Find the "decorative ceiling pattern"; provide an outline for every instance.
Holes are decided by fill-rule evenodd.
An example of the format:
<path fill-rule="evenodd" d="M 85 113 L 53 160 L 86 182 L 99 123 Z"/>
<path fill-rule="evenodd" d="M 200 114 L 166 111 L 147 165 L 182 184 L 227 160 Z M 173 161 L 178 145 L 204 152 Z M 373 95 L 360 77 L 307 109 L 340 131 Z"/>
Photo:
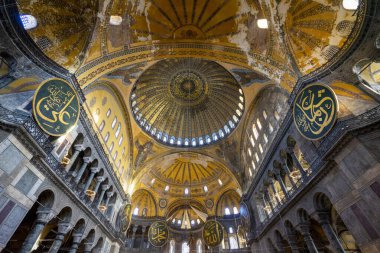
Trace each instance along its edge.
<path fill-rule="evenodd" d="M 356 12 L 344 9 L 342 5 L 342 1 L 327 1 L 305 0 L 293 0 L 287 5 L 289 9 L 285 9 L 278 11 L 281 18 L 286 21 L 283 23 L 289 48 L 296 62 L 298 67 L 302 74 L 307 74 L 321 67 L 329 61 L 333 59 L 344 46 L 349 36 L 351 36 L 351 40 L 355 38 L 352 33 L 355 26 L 361 23 L 356 24 L 357 19 L 360 12 Z"/>
<path fill-rule="evenodd" d="M 132 207 L 133 215 L 137 216 L 152 217 L 156 216 L 157 214 L 157 205 L 152 194 L 148 191 L 144 189 L 141 189 L 137 191 L 132 195 Z"/>
<path fill-rule="evenodd" d="M 37 0 L 33 1 L 25 0 L 18 1 L 20 14 L 25 14 L 32 15 L 37 18 L 38 26 L 28 31 L 28 33 L 40 49 L 50 58 L 69 70 L 74 73 L 81 64 L 85 57 L 85 52 L 87 47 L 96 22 L 97 8 L 98 1 L 94 0 L 84 0 L 78 1 L 74 0 L 54 1 L 49 1 Z"/>
<path fill-rule="evenodd" d="M 215 40 L 221 42 L 232 42 L 232 36 L 239 32 L 239 24 L 247 22 L 250 15 L 255 14 L 259 12 L 258 3 L 255 1 L 221 0 L 201 0 L 185 1 L 151 0 L 147 4 L 143 12 L 138 9 L 142 6 L 136 5 L 132 6 L 132 12 L 137 14 L 133 16 L 132 27 L 133 41 L 136 42 L 148 40 L 169 40 L 176 39 Z"/>
<path fill-rule="evenodd" d="M 227 136 L 237 127 L 244 110 L 244 96 L 241 87 L 228 71 L 215 62 L 197 59 L 184 58 L 182 59 L 171 59 L 158 62 L 145 71 L 137 81 L 131 93 L 131 107 L 135 120 L 144 131 L 159 142 L 168 145 L 179 147 L 190 147 L 203 146 L 214 142 Z"/>

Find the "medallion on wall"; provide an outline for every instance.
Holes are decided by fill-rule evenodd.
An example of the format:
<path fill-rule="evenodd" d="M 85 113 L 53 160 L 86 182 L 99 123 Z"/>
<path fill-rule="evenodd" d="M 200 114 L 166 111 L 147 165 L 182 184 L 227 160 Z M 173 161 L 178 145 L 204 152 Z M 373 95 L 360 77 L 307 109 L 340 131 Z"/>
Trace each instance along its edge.
<path fill-rule="evenodd" d="M 33 114 L 36 121 L 43 131 L 52 136 L 60 136 L 64 135 L 72 129 L 76 125 L 79 118 L 80 110 L 79 98 L 73 88 L 65 80 L 53 78 L 45 81 L 39 86 L 35 93 L 33 101 Z"/>
<path fill-rule="evenodd" d="M 338 109 L 338 102 L 334 91 L 328 86 L 320 84 L 315 84 L 306 87 L 297 95 L 293 111 L 293 117 L 296 126 L 301 135 L 310 140 L 316 140 L 320 139 L 329 133 L 333 127 L 337 119 Z"/>
<path fill-rule="evenodd" d="M 131 221 L 132 215 L 132 205 L 130 204 L 126 204 L 124 210 L 124 212 L 122 212 L 123 218 L 122 216 L 121 223 L 121 230 L 122 232 L 126 232 L 128 229 Z"/>
<path fill-rule="evenodd" d="M 150 227 L 148 233 L 148 239 L 151 244 L 155 247 L 161 247 L 165 245 L 167 241 L 169 236 L 169 232 L 165 221 L 155 221 Z"/>
<path fill-rule="evenodd" d="M 215 247 L 219 245 L 222 241 L 224 237 L 223 233 L 223 226 L 218 222 L 214 220 L 210 220 L 205 223 L 204 226 L 202 234 L 205 244 L 211 247 Z"/>

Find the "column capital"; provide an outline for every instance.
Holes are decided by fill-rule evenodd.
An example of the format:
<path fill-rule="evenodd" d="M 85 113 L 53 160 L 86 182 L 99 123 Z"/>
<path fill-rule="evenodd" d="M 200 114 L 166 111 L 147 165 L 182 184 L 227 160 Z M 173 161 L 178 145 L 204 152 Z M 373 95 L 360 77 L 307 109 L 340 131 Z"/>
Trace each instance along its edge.
<path fill-rule="evenodd" d="M 92 174 L 93 172 L 94 174 L 100 171 L 99 167 L 91 167 L 90 169 Z"/>
<path fill-rule="evenodd" d="M 79 152 L 83 150 L 83 145 L 81 144 L 75 144 L 74 146 L 74 150 Z"/>
<path fill-rule="evenodd" d="M 310 223 L 305 221 L 305 222 L 300 223 L 299 226 L 300 230 L 303 235 L 309 235 L 310 233 Z"/>
<path fill-rule="evenodd" d="M 330 224 L 330 218 L 329 211 L 323 210 L 317 210 L 318 218 L 319 221 L 321 225 L 328 224 Z"/>
<path fill-rule="evenodd" d="M 58 225 L 57 234 L 64 235 L 70 231 L 73 227 L 70 223 L 65 221 L 62 221 L 58 223 Z"/>
<path fill-rule="evenodd" d="M 106 179 L 102 176 L 97 176 L 96 179 L 97 182 L 102 182 Z"/>
<path fill-rule="evenodd" d="M 111 186 L 107 184 L 103 184 L 101 187 L 102 191 L 105 191 L 109 189 L 110 187 Z"/>
<path fill-rule="evenodd" d="M 54 214 L 52 210 L 50 209 L 46 209 L 44 210 L 37 210 L 37 217 L 36 221 L 37 223 L 45 225 L 46 224 L 54 217 Z"/>
<path fill-rule="evenodd" d="M 109 190 L 106 194 L 108 198 L 111 198 L 114 193 L 115 192 L 111 192 Z"/>
<path fill-rule="evenodd" d="M 88 164 L 92 161 L 92 157 L 83 157 L 83 162 L 87 164 Z"/>

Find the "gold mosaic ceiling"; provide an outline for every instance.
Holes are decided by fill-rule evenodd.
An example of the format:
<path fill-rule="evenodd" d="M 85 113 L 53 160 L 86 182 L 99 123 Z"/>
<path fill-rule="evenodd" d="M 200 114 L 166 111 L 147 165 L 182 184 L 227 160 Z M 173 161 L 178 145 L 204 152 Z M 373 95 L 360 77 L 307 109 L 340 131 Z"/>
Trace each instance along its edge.
<path fill-rule="evenodd" d="M 140 76 L 132 90 L 130 102 L 132 111 L 136 121 L 145 132 L 161 143 L 177 147 L 194 147 L 207 145 L 227 136 L 236 128 L 244 111 L 244 99 L 243 90 L 232 75 L 225 69 L 215 62 L 190 58 L 161 60 L 149 68 Z"/>

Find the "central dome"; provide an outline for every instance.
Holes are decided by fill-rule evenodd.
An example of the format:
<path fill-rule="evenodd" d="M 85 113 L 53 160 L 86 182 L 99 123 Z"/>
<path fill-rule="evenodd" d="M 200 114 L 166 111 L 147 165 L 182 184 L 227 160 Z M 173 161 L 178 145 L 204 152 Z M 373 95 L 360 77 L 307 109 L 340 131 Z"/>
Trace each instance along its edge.
<path fill-rule="evenodd" d="M 231 74 L 223 67 L 216 62 L 205 60 L 188 58 L 168 59 L 157 62 L 145 71 L 136 82 L 131 93 L 131 107 L 135 120 L 142 129 L 156 140 L 167 145 L 181 147 L 193 147 L 206 145 L 212 143 L 229 135 L 239 122 L 244 110 L 244 96 L 241 87 Z"/>

